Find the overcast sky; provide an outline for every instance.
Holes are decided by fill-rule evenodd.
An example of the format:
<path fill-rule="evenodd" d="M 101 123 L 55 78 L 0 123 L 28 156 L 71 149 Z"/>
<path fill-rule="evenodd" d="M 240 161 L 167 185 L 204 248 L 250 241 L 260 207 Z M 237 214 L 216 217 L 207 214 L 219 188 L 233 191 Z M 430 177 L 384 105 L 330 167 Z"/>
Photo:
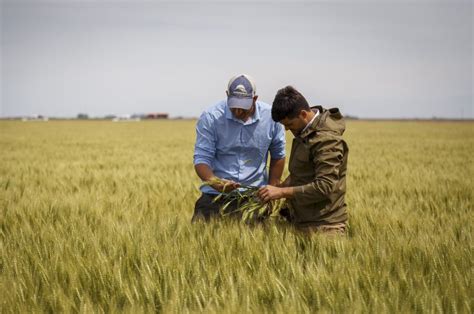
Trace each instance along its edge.
<path fill-rule="evenodd" d="M 263 2 L 190 2 L 184 3 L 148 1 L 46 1 L 2 0 L 0 21 L 1 31 L 1 116 L 41 114 L 48 116 L 76 116 L 80 111 L 92 115 L 168 112 L 172 116 L 196 117 L 203 110 L 224 97 L 228 79 L 238 73 L 247 73 L 255 78 L 259 99 L 271 104 L 277 89 L 290 84 L 300 90 L 312 104 L 340 107 L 345 114 L 371 118 L 408 118 L 417 117 L 474 118 L 473 89 L 473 1 L 350 1 L 301 3 Z"/>

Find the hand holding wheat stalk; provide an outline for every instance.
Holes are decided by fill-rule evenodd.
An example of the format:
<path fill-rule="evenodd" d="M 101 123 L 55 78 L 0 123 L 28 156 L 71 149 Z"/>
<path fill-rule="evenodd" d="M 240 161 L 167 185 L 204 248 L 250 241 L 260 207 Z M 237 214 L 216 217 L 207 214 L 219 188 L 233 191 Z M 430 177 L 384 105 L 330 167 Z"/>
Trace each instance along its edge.
<path fill-rule="evenodd" d="M 242 221 L 248 223 L 254 221 L 263 219 L 268 217 L 273 218 L 277 217 L 280 210 L 283 206 L 284 200 L 272 200 L 265 203 L 257 196 L 259 187 L 250 185 L 240 185 L 229 192 L 225 192 L 227 187 L 231 181 L 224 180 L 217 177 L 203 183 L 203 185 L 214 186 L 223 186 L 222 192 L 214 198 L 213 202 L 223 199 L 224 203 L 220 210 L 220 214 L 223 216 L 227 216 L 233 214 L 240 213 L 242 217 Z M 229 212 L 225 210 L 232 204 L 237 204 L 237 208 Z"/>

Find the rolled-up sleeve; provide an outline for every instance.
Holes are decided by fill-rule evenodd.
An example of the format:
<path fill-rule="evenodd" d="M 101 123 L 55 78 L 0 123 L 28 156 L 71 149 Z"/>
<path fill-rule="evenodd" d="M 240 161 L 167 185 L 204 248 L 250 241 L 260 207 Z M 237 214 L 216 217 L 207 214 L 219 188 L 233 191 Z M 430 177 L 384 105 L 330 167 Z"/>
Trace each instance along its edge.
<path fill-rule="evenodd" d="M 216 140 L 215 131 L 213 125 L 213 121 L 208 113 L 203 113 L 199 119 L 196 126 L 196 140 L 194 152 L 194 165 L 199 164 L 206 164 L 211 167 L 213 162 L 216 150 Z"/>
<path fill-rule="evenodd" d="M 272 139 L 269 150 L 271 155 L 271 159 L 281 159 L 285 157 L 285 132 L 282 124 L 275 122 L 273 124 Z"/>

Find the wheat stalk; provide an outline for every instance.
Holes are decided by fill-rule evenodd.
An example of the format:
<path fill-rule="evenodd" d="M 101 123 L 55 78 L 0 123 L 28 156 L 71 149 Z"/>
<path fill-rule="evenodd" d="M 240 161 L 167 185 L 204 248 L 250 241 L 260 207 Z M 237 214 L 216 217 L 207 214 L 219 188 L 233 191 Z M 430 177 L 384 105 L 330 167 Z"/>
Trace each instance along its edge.
<path fill-rule="evenodd" d="M 238 188 L 230 192 L 222 192 L 212 200 L 216 202 L 221 199 L 224 199 L 224 204 L 220 209 L 221 216 L 227 216 L 233 214 L 240 213 L 242 218 L 241 218 L 243 222 L 248 223 L 263 219 L 264 218 L 269 217 L 273 219 L 279 217 L 278 213 L 283 206 L 285 200 L 274 200 L 264 203 L 257 195 L 259 187 L 250 185 L 242 185 Z M 205 182 L 202 184 L 211 186 L 216 184 L 220 184 L 224 186 L 224 191 L 228 183 L 221 179 L 217 178 L 212 178 L 214 179 Z M 230 212 L 226 212 L 226 210 L 231 204 L 237 202 L 237 208 Z"/>

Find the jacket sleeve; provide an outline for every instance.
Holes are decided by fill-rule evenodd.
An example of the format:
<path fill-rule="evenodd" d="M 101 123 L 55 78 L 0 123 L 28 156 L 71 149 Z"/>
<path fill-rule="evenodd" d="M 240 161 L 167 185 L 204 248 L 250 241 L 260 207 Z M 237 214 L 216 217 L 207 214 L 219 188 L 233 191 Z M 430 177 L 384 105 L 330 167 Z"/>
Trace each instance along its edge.
<path fill-rule="evenodd" d="M 297 198 L 301 197 L 316 202 L 322 201 L 329 198 L 330 194 L 334 191 L 339 181 L 339 173 L 343 162 L 344 152 L 344 145 L 342 139 L 332 138 L 314 144 L 310 148 L 310 155 L 314 164 L 315 175 L 313 181 L 308 184 L 294 187 L 295 191 L 294 197 Z"/>
<path fill-rule="evenodd" d="M 199 119 L 196 126 L 196 140 L 194 152 L 194 165 L 199 164 L 206 164 L 211 167 L 214 160 L 216 149 L 216 140 L 215 129 L 212 120 L 207 113 L 203 113 Z"/>

